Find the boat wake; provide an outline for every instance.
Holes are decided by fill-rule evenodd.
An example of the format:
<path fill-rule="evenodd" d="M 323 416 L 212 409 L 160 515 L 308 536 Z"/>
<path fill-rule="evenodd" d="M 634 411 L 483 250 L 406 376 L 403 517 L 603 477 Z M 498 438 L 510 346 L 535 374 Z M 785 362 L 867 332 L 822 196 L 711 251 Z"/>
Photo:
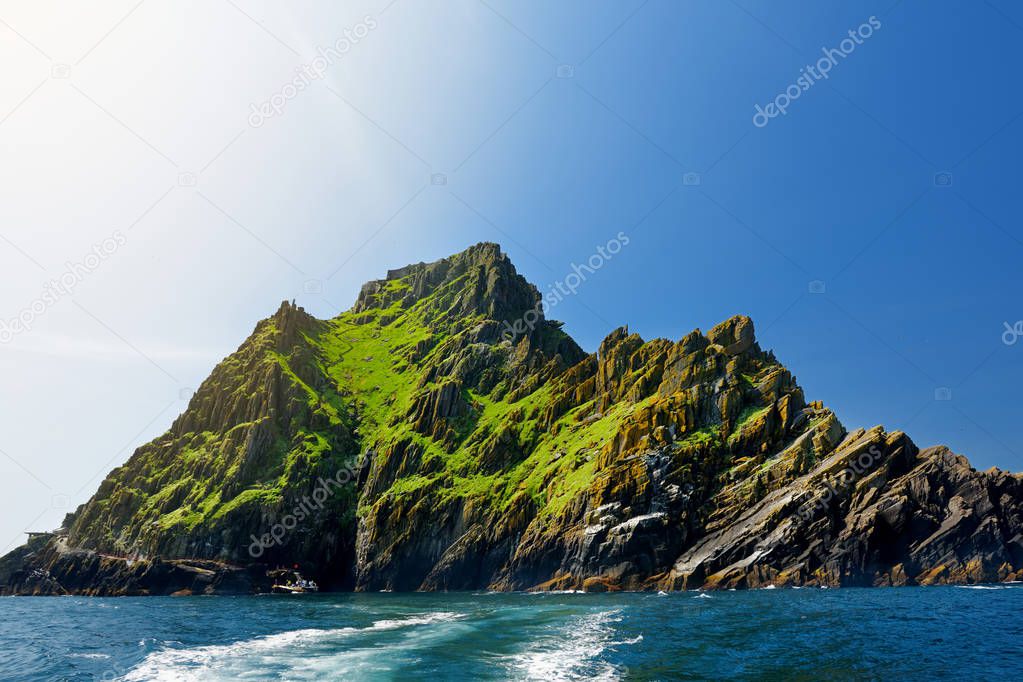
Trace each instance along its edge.
<path fill-rule="evenodd" d="M 614 610 L 578 617 L 559 629 L 558 634 L 530 643 L 531 650 L 507 657 L 510 677 L 534 680 L 559 681 L 590 680 L 617 680 L 622 678 L 625 672 L 622 667 L 607 660 L 607 655 L 620 647 L 636 644 L 642 641 L 642 635 L 627 639 L 618 639 L 615 625 L 621 621 L 620 611 Z"/>
<path fill-rule="evenodd" d="M 369 649 L 358 649 L 359 642 L 351 640 L 388 631 L 412 630 L 419 626 L 438 625 L 459 620 L 464 615 L 450 612 L 439 612 L 401 618 L 379 620 L 366 627 L 348 627 L 329 629 L 299 629 L 226 644 L 181 649 L 167 648 L 150 654 L 137 666 L 121 678 L 125 682 L 147 681 L 178 682 L 236 679 L 324 679 L 326 671 L 351 670 L 341 659 L 368 658 Z"/>

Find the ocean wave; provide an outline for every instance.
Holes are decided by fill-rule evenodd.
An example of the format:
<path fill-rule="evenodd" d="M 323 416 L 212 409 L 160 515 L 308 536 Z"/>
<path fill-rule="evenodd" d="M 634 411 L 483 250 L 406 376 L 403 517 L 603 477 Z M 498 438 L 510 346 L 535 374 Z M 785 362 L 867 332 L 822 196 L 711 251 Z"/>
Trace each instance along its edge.
<path fill-rule="evenodd" d="M 268 672 L 271 664 L 288 666 L 294 660 L 303 660 L 311 649 L 332 645 L 338 641 L 361 634 L 455 621 L 464 617 L 464 613 L 438 612 L 409 617 L 379 620 L 366 627 L 349 627 L 329 629 L 301 629 L 267 635 L 223 645 L 212 645 L 182 649 L 166 648 L 150 654 L 138 665 L 120 679 L 124 682 L 146 681 L 171 682 L 202 681 L 216 679 L 222 674 L 226 680 L 241 677 L 259 677 L 261 671 Z M 273 679 L 281 679 L 274 674 Z"/>
<path fill-rule="evenodd" d="M 572 620 L 556 636 L 548 637 L 534 643 L 531 650 L 510 656 L 508 663 L 514 677 L 558 682 L 580 680 L 619 680 L 625 673 L 620 666 L 606 660 L 606 654 L 618 647 L 636 644 L 644 640 L 642 635 L 622 640 L 616 640 L 615 624 L 621 621 L 620 611 L 614 610 L 583 616 Z"/>

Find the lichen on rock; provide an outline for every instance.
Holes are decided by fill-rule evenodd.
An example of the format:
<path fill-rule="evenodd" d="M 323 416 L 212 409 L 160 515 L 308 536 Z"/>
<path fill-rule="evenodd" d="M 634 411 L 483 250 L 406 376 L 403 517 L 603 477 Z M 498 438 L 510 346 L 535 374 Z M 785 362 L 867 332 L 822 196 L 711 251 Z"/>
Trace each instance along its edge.
<path fill-rule="evenodd" d="M 877 428 L 848 432 L 822 402 L 807 402 L 793 375 L 757 343 L 753 321 L 742 315 L 677 340 L 644 339 L 624 326 L 611 332 L 594 353 L 586 353 L 554 322 L 543 317 L 538 289 L 523 279 L 496 244 L 481 244 L 435 263 L 406 266 L 364 286 L 352 310 L 321 321 L 289 302 L 257 326 L 247 341 L 214 369 L 168 432 L 135 451 L 51 539 L 36 539 L 0 560 L 0 591 L 7 593 L 151 594 L 240 592 L 264 589 L 267 568 L 296 564 L 328 590 L 579 589 L 583 590 L 734 588 L 780 585 L 903 585 L 1011 580 L 1023 577 L 1023 478 L 997 470 L 978 472 L 945 448 L 918 449 L 904 433 Z M 340 475 L 324 501 L 308 502 L 323 481 Z M 291 517 L 293 526 L 254 549 Z"/>

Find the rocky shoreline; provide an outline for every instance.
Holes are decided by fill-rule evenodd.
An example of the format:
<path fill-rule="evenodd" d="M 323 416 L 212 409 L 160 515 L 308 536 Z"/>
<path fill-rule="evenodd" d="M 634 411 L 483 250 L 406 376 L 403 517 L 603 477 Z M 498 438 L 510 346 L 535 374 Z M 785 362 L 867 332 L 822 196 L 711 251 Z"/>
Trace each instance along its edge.
<path fill-rule="evenodd" d="M 11 554 L 0 561 L 0 578 L 4 582 L 0 595 L 41 596 L 152 596 L 239 595 L 269 592 L 271 583 L 263 566 L 253 565 L 242 567 L 206 560 L 170 559 L 129 559 L 103 555 L 93 551 L 69 548 L 65 538 L 54 538 L 38 543 L 22 556 L 20 565 L 10 566 Z"/>

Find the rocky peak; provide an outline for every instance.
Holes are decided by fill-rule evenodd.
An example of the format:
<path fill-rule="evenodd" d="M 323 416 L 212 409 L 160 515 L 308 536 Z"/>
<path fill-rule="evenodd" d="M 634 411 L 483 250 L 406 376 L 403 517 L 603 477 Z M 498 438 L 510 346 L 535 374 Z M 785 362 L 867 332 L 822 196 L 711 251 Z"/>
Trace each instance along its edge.
<path fill-rule="evenodd" d="M 707 338 L 714 344 L 718 345 L 726 355 L 732 356 L 737 355 L 753 348 L 756 343 L 753 323 L 751 319 L 744 315 L 736 315 L 712 328 L 707 334 Z"/>
<path fill-rule="evenodd" d="M 262 324 L 269 324 L 273 327 L 277 350 L 281 352 L 286 352 L 300 342 L 302 333 L 309 333 L 321 327 L 322 323 L 316 318 L 307 312 L 303 307 L 296 305 L 294 301 L 284 300 L 275 314 Z"/>
<path fill-rule="evenodd" d="M 291 401 L 298 395 L 292 388 L 290 380 L 282 381 L 281 361 L 287 362 L 294 376 L 310 383 L 319 381 L 308 337 L 314 336 L 323 329 L 325 324 L 291 301 L 283 301 L 275 313 L 257 323 L 253 331 L 234 353 L 219 363 L 190 399 L 188 409 L 173 422 L 170 433 L 177 437 L 193 432 L 220 432 L 236 424 L 251 422 L 279 412 L 281 404 Z"/>
<path fill-rule="evenodd" d="M 398 303 L 403 310 L 429 298 L 427 307 L 435 314 L 468 316 L 481 315 L 493 320 L 513 322 L 524 317 L 532 309 L 537 320 L 543 320 L 539 290 L 518 273 L 509 259 L 495 243 L 484 242 L 475 245 L 456 255 L 430 263 L 419 263 L 388 271 L 386 279 L 368 282 L 363 287 L 352 311 L 361 312 L 376 308 L 387 308 Z"/>

